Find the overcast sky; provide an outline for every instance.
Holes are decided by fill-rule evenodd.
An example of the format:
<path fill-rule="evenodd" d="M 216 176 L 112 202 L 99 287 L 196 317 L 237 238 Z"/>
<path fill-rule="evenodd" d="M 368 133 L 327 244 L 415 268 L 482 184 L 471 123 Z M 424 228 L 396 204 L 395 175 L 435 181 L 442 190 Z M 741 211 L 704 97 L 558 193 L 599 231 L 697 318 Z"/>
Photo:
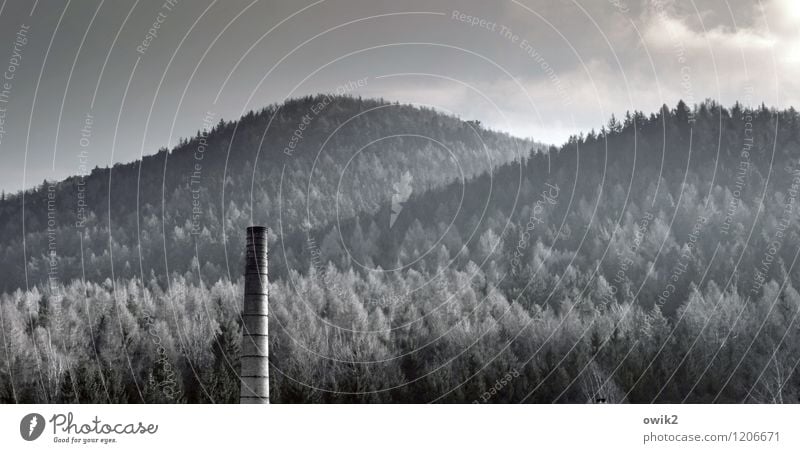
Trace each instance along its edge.
<path fill-rule="evenodd" d="M 800 1 L 796 0 L 574 0 L 465 1 L 443 0 L 318 0 L 182 0 L 171 6 L 162 0 L 96 0 L 48 1 L 5 0 L 0 11 L 0 68 L 5 86 L 0 86 L 0 189 L 13 191 L 80 172 L 81 133 L 88 115 L 94 119 L 83 143 L 89 166 L 131 161 L 198 131 L 207 112 L 226 119 L 237 119 L 244 111 L 305 94 L 331 91 L 351 81 L 366 79 L 352 94 L 429 105 L 516 135 L 553 143 L 563 142 L 569 134 L 600 127 L 611 114 L 636 109 L 649 112 L 682 98 L 691 104 L 710 97 L 728 105 L 736 100 L 782 107 L 798 104 L 800 76 Z M 148 30 L 159 20 L 159 28 L 148 39 Z"/>

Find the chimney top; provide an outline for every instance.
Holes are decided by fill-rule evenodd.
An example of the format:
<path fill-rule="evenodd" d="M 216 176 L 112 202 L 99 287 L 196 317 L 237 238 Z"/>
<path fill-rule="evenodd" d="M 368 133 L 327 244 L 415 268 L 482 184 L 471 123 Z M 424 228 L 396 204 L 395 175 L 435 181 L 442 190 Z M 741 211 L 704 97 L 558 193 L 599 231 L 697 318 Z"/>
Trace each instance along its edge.
<path fill-rule="evenodd" d="M 251 226 L 247 227 L 246 232 L 247 236 L 266 236 L 267 234 L 267 227 L 263 226 Z"/>

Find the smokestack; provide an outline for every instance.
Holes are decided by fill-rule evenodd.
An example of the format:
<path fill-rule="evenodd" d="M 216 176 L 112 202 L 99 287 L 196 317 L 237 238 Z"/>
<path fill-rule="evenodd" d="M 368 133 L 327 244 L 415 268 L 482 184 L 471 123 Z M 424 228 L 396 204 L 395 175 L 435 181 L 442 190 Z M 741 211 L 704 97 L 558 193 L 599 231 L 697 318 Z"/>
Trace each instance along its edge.
<path fill-rule="evenodd" d="M 247 227 L 244 301 L 242 314 L 243 326 L 241 365 L 241 383 L 240 404 L 269 404 L 269 371 L 268 348 L 268 269 L 267 246 L 267 228 L 262 226 Z"/>

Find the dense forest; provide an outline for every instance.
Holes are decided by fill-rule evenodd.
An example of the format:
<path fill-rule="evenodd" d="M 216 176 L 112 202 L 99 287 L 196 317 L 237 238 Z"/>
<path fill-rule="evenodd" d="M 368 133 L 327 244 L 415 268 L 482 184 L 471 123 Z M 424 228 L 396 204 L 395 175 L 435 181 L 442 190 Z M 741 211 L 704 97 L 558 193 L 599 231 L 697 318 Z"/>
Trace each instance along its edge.
<path fill-rule="evenodd" d="M 4 262 L 9 270 L 1 306 L 4 355 L 0 354 L 0 400 L 10 402 L 237 402 L 240 327 L 242 232 L 250 222 L 270 225 L 270 309 L 271 399 L 276 402 L 797 402 L 800 397 L 800 350 L 797 197 L 800 186 L 800 118 L 795 110 L 720 106 L 711 100 L 690 108 L 682 102 L 649 115 L 637 111 L 555 148 L 515 139 L 433 111 L 377 101 L 336 98 L 307 130 L 294 144 L 318 148 L 284 152 L 303 116 L 322 96 L 270 107 L 234 123 L 223 123 L 169 153 L 163 152 L 140 163 L 93 172 L 97 210 L 77 235 L 67 213 L 58 215 L 72 231 L 58 241 L 60 280 L 47 282 L 50 255 L 28 253 L 26 288 L 18 224 L 4 220 Z M 203 194 L 203 233 L 192 235 L 191 182 L 192 147 L 213 137 L 223 163 L 218 185 Z M 25 195 L 26 246 L 33 250 L 47 250 L 47 184 Z M 3 219 L 21 216 L 21 193 L 2 202 Z M 69 200 L 73 179 L 58 184 L 56 200 Z M 378 142 L 385 154 L 363 154 Z M 138 171 L 149 182 L 134 190 Z"/>
<path fill-rule="evenodd" d="M 800 334 L 795 321 L 800 305 L 800 294 L 792 287 L 769 282 L 759 297 L 752 300 L 710 282 L 702 292 L 696 286 L 676 320 L 670 320 L 656 307 L 648 310 L 632 302 L 606 302 L 613 297 L 610 286 L 601 279 L 590 285 L 588 298 L 562 298 L 558 306 L 524 305 L 505 297 L 474 264 L 462 271 L 449 269 L 423 289 L 412 292 L 413 285 L 425 286 L 426 275 L 412 270 L 403 278 L 367 278 L 329 266 L 323 278 L 313 269 L 310 276 L 295 275 L 294 285 L 278 281 L 271 286 L 271 401 L 276 402 L 528 402 L 532 403 L 575 402 L 795 402 L 798 395 L 795 370 L 800 354 Z M 53 295 L 36 289 L 2 296 L 4 347 L 0 393 L 3 402 L 159 403 L 180 402 L 237 403 L 239 395 L 238 366 L 241 330 L 238 314 L 242 285 L 221 281 L 211 286 L 195 286 L 178 277 L 165 292 L 157 282 L 77 283 L 59 289 L 59 305 L 50 304 Z"/>

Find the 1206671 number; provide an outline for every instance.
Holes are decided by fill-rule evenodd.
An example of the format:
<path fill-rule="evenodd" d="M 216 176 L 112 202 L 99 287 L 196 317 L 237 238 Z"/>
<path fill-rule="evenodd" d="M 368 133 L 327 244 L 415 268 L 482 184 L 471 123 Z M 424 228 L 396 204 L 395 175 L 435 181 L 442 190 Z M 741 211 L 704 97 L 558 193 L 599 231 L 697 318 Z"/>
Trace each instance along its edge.
<path fill-rule="evenodd" d="M 780 437 L 779 432 L 775 432 L 767 431 L 759 432 L 739 431 L 733 433 L 735 441 L 750 442 L 773 442 L 771 441 L 780 442 Z"/>

